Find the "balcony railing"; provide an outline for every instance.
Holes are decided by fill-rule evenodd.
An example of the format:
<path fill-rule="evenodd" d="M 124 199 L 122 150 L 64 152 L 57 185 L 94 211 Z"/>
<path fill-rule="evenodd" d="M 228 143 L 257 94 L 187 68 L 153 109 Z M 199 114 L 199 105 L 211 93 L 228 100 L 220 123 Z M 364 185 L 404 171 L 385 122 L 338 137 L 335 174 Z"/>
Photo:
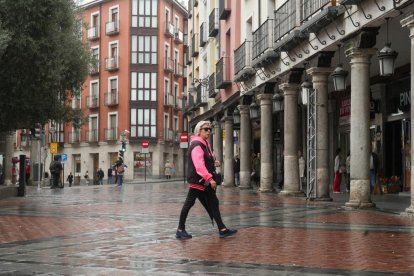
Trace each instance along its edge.
<path fill-rule="evenodd" d="M 91 143 L 98 142 L 98 136 L 99 130 L 97 129 L 94 129 L 86 131 L 86 142 Z"/>
<path fill-rule="evenodd" d="M 205 22 L 203 22 L 200 27 L 200 47 L 204 47 L 204 46 L 207 42 L 207 23 Z"/>
<path fill-rule="evenodd" d="M 119 69 L 119 60 L 118 56 L 113 56 L 115 57 L 111 57 L 105 58 L 105 70 L 110 71 L 114 71 Z"/>
<path fill-rule="evenodd" d="M 167 72 L 173 72 L 174 70 L 174 62 L 171 58 L 167 57 L 164 60 L 164 71 Z"/>
<path fill-rule="evenodd" d="M 104 97 L 105 97 L 104 101 L 104 105 L 107 106 L 113 106 L 118 105 L 118 91 L 114 91 L 106 93 L 105 93 Z"/>
<path fill-rule="evenodd" d="M 169 107 L 173 107 L 174 105 L 174 99 L 173 95 L 169 94 L 165 95 L 164 96 L 164 105 Z"/>
<path fill-rule="evenodd" d="M 170 37 L 173 37 L 174 35 L 174 26 L 170 21 L 166 21 L 165 24 L 165 34 Z"/>
<path fill-rule="evenodd" d="M 272 49 L 274 40 L 273 39 L 273 19 L 267 19 L 253 34 L 253 49 L 252 47 L 253 54 L 252 58 L 256 58 L 263 53 L 268 49 Z"/>
<path fill-rule="evenodd" d="M 183 65 L 179 63 L 178 63 L 177 59 L 174 63 L 174 76 L 178 77 L 182 77 L 183 75 Z"/>
<path fill-rule="evenodd" d="M 172 141 L 170 142 L 174 141 L 174 131 L 171 129 L 166 129 L 164 133 L 164 140 L 167 141 Z"/>
<path fill-rule="evenodd" d="M 216 64 L 216 88 L 219 89 L 224 89 L 231 85 L 232 82 L 230 76 L 230 58 L 228 57 L 222 57 Z"/>
<path fill-rule="evenodd" d="M 305 21 L 315 13 L 326 5 L 332 1 L 330 0 L 303 0 L 302 7 L 301 12 L 302 10 L 303 16 L 303 21 Z"/>
<path fill-rule="evenodd" d="M 117 128 L 106 128 L 104 129 L 105 135 L 105 141 L 115 141 L 117 140 L 118 132 Z"/>
<path fill-rule="evenodd" d="M 202 86 L 203 85 L 198 85 L 197 90 L 197 95 L 196 106 L 198 106 L 207 105 L 208 101 L 206 90 L 206 87 Z"/>
<path fill-rule="evenodd" d="M 242 70 L 247 66 L 251 66 L 252 55 L 251 54 L 252 46 L 252 42 L 250 41 L 246 41 L 240 45 L 239 48 L 236 49 L 234 53 L 235 57 L 234 64 L 234 68 L 235 74 L 239 73 Z"/>
<path fill-rule="evenodd" d="M 219 21 L 218 10 L 217 8 L 213 8 L 213 9 L 209 16 L 209 37 L 214 37 L 218 34 L 219 28 Z"/>
<path fill-rule="evenodd" d="M 279 40 L 285 35 L 288 33 L 295 27 L 296 23 L 296 1 L 290 0 L 289 0 L 283 4 L 280 8 L 275 11 L 274 35 L 274 41 L 278 41 Z"/>
<path fill-rule="evenodd" d="M 105 29 L 105 31 L 108 36 L 115 35 L 119 33 L 119 20 L 115 20 L 117 21 L 112 21 L 106 22 Z"/>
<path fill-rule="evenodd" d="M 194 34 L 192 37 L 192 42 L 191 46 L 192 50 L 192 54 L 191 52 L 192 57 L 197 57 L 199 53 L 199 42 L 200 42 L 198 38 L 199 35 L 198 34 Z"/>
<path fill-rule="evenodd" d="M 81 103 L 80 99 L 74 98 L 72 100 L 72 109 L 81 109 Z"/>
<path fill-rule="evenodd" d="M 216 81 L 215 77 L 215 73 L 212 73 L 209 77 L 208 83 L 209 93 L 209 98 L 214 98 L 217 93 L 216 88 L 215 81 Z"/>
<path fill-rule="evenodd" d="M 194 97 L 193 95 L 188 95 L 188 110 L 191 111 L 196 109 L 196 107 Z"/>
<path fill-rule="evenodd" d="M 183 43 L 184 39 L 184 35 L 183 32 L 176 27 L 175 30 L 175 36 L 174 38 L 176 43 Z"/>
<path fill-rule="evenodd" d="M 78 131 L 70 132 L 68 134 L 68 143 L 71 144 L 76 144 L 80 143 L 81 139 L 81 133 L 79 129 Z"/>
<path fill-rule="evenodd" d="M 87 36 L 88 40 L 94 40 L 99 39 L 100 35 L 99 30 L 99 26 L 93 26 L 95 27 L 91 27 L 87 29 Z"/>
<path fill-rule="evenodd" d="M 187 47 L 189 48 L 185 49 L 184 60 L 184 64 L 186 65 L 190 65 L 192 62 L 192 58 L 190 57 L 190 53 L 192 49 L 191 47 Z"/>
<path fill-rule="evenodd" d="M 175 108 L 178 109 L 182 109 L 184 105 L 183 104 L 183 99 L 181 98 L 176 98 L 175 101 Z"/>
<path fill-rule="evenodd" d="M 96 96 L 87 96 L 86 99 L 86 104 L 88 108 L 95 108 L 99 107 L 99 98 Z"/>
<path fill-rule="evenodd" d="M 89 73 L 90 75 L 94 75 L 99 74 L 100 70 L 100 65 L 99 61 L 94 61 L 94 63 L 90 64 L 89 69 Z"/>
<path fill-rule="evenodd" d="M 220 0 L 219 3 L 219 18 L 220 20 L 224 20 L 228 18 L 231 12 L 230 4 L 230 0 Z"/>

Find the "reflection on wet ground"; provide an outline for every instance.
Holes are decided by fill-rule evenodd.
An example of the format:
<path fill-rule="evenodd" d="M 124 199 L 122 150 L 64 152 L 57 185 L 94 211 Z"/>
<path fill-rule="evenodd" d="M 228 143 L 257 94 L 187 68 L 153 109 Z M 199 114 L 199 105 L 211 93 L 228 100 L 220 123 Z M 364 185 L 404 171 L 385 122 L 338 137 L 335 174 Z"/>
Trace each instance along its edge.
<path fill-rule="evenodd" d="M 385 196 L 372 198 L 379 208 L 372 210 L 347 210 L 343 207 L 347 194 L 334 195 L 334 202 L 309 202 L 302 198 L 285 198 L 275 194 L 261 194 L 254 190 L 242 191 L 236 188 L 220 188 L 218 192 L 223 219 L 226 225 L 240 231 L 234 236 L 221 240 L 201 204 L 197 203 L 190 212 L 187 222 L 187 231 L 194 235 L 192 240 L 178 241 L 174 236 L 180 211 L 187 192 L 187 186 L 181 182 L 163 183 L 129 184 L 120 189 L 113 186 L 86 186 L 52 190 L 29 187 L 26 197 L 0 200 L 0 275 L 211 275 L 411 275 L 414 271 L 414 220 L 399 215 L 409 204 L 409 197 Z"/>

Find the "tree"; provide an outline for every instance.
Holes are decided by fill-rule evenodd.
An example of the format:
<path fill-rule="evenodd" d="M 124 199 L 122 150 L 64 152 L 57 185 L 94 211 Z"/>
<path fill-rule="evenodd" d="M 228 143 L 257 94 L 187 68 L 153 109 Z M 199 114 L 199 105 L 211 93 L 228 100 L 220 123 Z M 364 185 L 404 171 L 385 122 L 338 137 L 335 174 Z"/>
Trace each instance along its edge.
<path fill-rule="evenodd" d="M 22 128 L 31 128 L 38 122 L 42 123 L 52 120 L 63 122 L 82 117 L 79 113 L 71 109 L 67 102 L 75 93 L 79 93 L 80 88 L 88 73 L 88 67 L 90 60 L 90 54 L 87 46 L 82 43 L 80 35 L 80 26 L 76 6 L 73 0 L 0 0 L 0 132 Z"/>

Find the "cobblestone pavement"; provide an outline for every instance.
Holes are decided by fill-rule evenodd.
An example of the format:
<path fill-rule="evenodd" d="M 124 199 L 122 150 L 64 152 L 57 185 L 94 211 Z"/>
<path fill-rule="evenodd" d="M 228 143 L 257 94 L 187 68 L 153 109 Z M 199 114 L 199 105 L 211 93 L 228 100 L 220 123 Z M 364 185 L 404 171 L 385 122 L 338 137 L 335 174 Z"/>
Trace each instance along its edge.
<path fill-rule="evenodd" d="M 369 210 L 347 210 L 343 207 L 347 194 L 334 195 L 334 202 L 309 202 L 302 198 L 286 198 L 273 194 L 261 194 L 254 190 L 242 191 L 236 188 L 219 188 L 218 193 L 223 219 L 227 226 L 240 230 L 235 236 L 220 239 L 216 228 L 212 226 L 206 213 L 198 201 L 190 212 L 187 222 L 187 231 L 194 235 L 192 240 L 176 241 L 175 234 L 179 215 L 188 187 L 181 182 L 163 183 L 127 184 L 122 189 L 107 185 L 74 187 L 54 190 L 29 187 L 26 197 L 0 200 L 0 275 L 414 275 L 414 219 L 400 216 L 398 212 L 409 206 L 409 197 L 377 197 L 381 209 Z"/>

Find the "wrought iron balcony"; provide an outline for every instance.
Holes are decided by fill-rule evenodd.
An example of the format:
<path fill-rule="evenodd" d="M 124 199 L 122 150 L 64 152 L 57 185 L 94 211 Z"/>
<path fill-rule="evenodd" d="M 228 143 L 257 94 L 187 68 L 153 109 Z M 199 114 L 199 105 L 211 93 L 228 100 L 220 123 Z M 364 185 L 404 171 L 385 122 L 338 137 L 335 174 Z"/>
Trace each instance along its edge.
<path fill-rule="evenodd" d="M 197 109 L 196 104 L 194 98 L 194 96 L 192 95 L 188 95 L 188 111 L 192 111 L 196 109 Z"/>
<path fill-rule="evenodd" d="M 87 96 L 86 99 L 86 103 L 87 107 L 93 109 L 91 108 L 95 108 L 99 107 L 99 98 L 96 96 Z"/>
<path fill-rule="evenodd" d="M 273 35 L 273 19 L 267 19 L 255 32 L 254 30 L 253 37 L 252 58 L 254 59 L 258 57 L 262 54 L 267 50 L 269 49 L 273 50 L 273 42 L 274 44 Z"/>
<path fill-rule="evenodd" d="M 169 72 L 170 73 L 174 71 L 174 62 L 171 58 L 167 57 L 164 60 L 164 70 L 165 72 Z"/>
<path fill-rule="evenodd" d="M 301 12 L 302 10 L 303 16 L 303 21 L 305 21 L 319 10 L 321 9 L 329 3 L 332 1 L 330 0 L 303 0 L 302 7 Z"/>
<path fill-rule="evenodd" d="M 184 39 L 184 35 L 183 32 L 176 27 L 175 28 L 175 36 L 174 38 L 175 42 L 180 44 L 183 43 Z"/>
<path fill-rule="evenodd" d="M 183 109 L 184 105 L 183 101 L 185 101 L 181 98 L 175 98 L 175 108 L 178 109 Z"/>
<path fill-rule="evenodd" d="M 97 129 L 94 129 L 86 131 L 86 142 L 90 143 L 94 143 L 98 142 L 98 136 L 99 130 Z"/>
<path fill-rule="evenodd" d="M 206 87 L 202 85 L 198 85 L 196 89 L 197 90 L 197 94 L 196 105 L 197 107 L 207 105 L 208 101 L 207 100 L 207 89 Z"/>
<path fill-rule="evenodd" d="M 112 21 L 106 22 L 105 29 L 106 35 L 111 36 L 111 35 L 115 35 L 119 33 L 119 20 L 115 20 L 117 21 Z"/>
<path fill-rule="evenodd" d="M 72 101 L 72 109 L 81 109 L 81 103 L 80 99 L 77 98 L 73 98 Z"/>
<path fill-rule="evenodd" d="M 291 0 L 287 0 L 281 7 L 275 11 L 274 36 L 274 40 L 275 42 L 279 40 L 285 35 L 288 33 L 295 27 L 296 23 L 296 1 Z"/>
<path fill-rule="evenodd" d="M 105 58 L 105 70 L 110 71 L 114 71 L 119 69 L 119 60 L 118 56 L 115 56 L 111 57 Z"/>
<path fill-rule="evenodd" d="M 105 141 L 117 141 L 118 131 L 118 129 L 116 128 L 106 128 L 104 129 L 105 135 Z"/>
<path fill-rule="evenodd" d="M 199 35 L 198 34 L 194 34 L 192 37 L 192 42 L 191 47 L 192 51 L 191 53 L 192 57 L 197 57 L 199 54 L 199 42 L 200 42 L 198 38 Z"/>
<path fill-rule="evenodd" d="M 191 46 L 189 47 L 186 49 L 185 48 L 184 60 L 184 64 L 186 65 L 190 65 L 192 62 L 192 57 L 190 57 L 190 53 L 192 50 Z"/>
<path fill-rule="evenodd" d="M 229 16 L 231 12 L 230 3 L 231 0 L 219 0 L 219 19 L 222 20 L 226 20 Z"/>
<path fill-rule="evenodd" d="M 234 76 L 235 81 L 243 81 L 248 79 L 253 76 L 256 72 L 252 67 L 251 65 L 252 61 L 252 42 L 250 41 L 246 41 L 240 45 L 235 51 L 235 55 L 234 66 L 235 78 Z"/>
<path fill-rule="evenodd" d="M 165 94 L 167 95 L 164 95 L 164 106 L 171 107 L 175 106 L 174 105 L 174 99 L 173 95 L 169 94 Z"/>
<path fill-rule="evenodd" d="M 228 57 L 222 57 L 216 64 L 216 88 L 219 89 L 224 89 L 230 86 L 232 82 L 231 78 L 230 77 L 230 58 Z"/>
<path fill-rule="evenodd" d="M 100 35 L 99 28 L 99 26 L 93 26 L 95 27 L 91 27 L 87 29 L 87 36 L 88 40 L 92 41 L 95 40 L 99 39 Z"/>
<path fill-rule="evenodd" d="M 179 61 L 175 60 L 174 65 L 174 76 L 177 77 L 182 77 L 183 75 L 183 65 L 177 62 Z"/>
<path fill-rule="evenodd" d="M 209 37 L 214 37 L 218 34 L 219 30 L 219 21 L 218 10 L 217 8 L 213 8 L 213 9 L 209 16 Z"/>
<path fill-rule="evenodd" d="M 81 139 L 81 131 L 79 130 L 71 132 L 68 133 L 68 143 L 71 144 L 76 144 L 80 143 Z"/>
<path fill-rule="evenodd" d="M 204 47 L 204 46 L 207 42 L 208 37 L 207 34 L 207 23 L 205 22 L 203 22 L 200 27 L 200 47 Z"/>
<path fill-rule="evenodd" d="M 174 37 L 174 26 L 170 21 L 166 21 L 165 24 L 165 35 L 169 36 L 170 37 Z"/>
<path fill-rule="evenodd" d="M 114 91 L 106 93 L 105 93 L 104 97 L 105 97 L 104 101 L 104 105 L 107 106 L 113 106 L 118 105 L 118 92 L 119 91 L 115 90 Z"/>
<path fill-rule="evenodd" d="M 214 98 L 216 96 L 217 92 L 215 82 L 216 80 L 215 73 L 213 73 L 209 76 L 208 85 L 209 98 Z"/>
<path fill-rule="evenodd" d="M 99 61 L 94 61 L 93 63 L 89 65 L 89 73 L 90 75 L 94 75 L 99 74 L 100 70 L 100 65 Z"/>
<path fill-rule="evenodd" d="M 164 132 L 164 140 L 167 141 L 172 141 L 170 142 L 174 141 L 174 131 L 171 129 L 166 129 Z"/>

